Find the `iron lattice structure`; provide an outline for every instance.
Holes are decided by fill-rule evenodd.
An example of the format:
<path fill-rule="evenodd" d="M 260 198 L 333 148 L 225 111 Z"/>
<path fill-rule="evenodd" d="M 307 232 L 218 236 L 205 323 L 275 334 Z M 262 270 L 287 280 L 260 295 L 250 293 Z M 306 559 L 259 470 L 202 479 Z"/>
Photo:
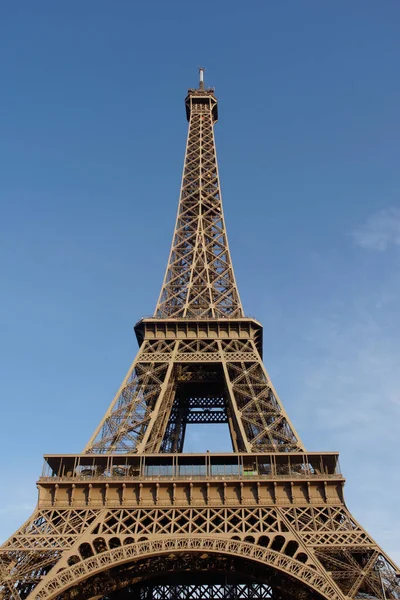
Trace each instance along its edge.
<path fill-rule="evenodd" d="M 38 482 L 39 496 L 35 513 L 0 549 L 0 600 L 46 600 L 61 599 L 214 600 L 233 598 L 241 600 L 300 600 L 399 599 L 398 569 L 348 511 L 343 496 L 344 479 L 339 470 L 337 453 L 307 453 L 286 413 L 262 362 L 262 326 L 254 319 L 245 317 L 236 284 L 224 224 L 213 128 L 219 114 L 214 90 L 204 88 L 202 73 L 199 88 L 189 90 L 185 102 L 189 128 L 178 213 L 167 269 L 154 317 L 140 320 L 135 327 L 139 352 L 109 408 L 81 455 L 46 455 L 44 471 Z M 230 454 L 184 454 L 183 447 L 187 424 L 228 424 L 233 450 Z"/>

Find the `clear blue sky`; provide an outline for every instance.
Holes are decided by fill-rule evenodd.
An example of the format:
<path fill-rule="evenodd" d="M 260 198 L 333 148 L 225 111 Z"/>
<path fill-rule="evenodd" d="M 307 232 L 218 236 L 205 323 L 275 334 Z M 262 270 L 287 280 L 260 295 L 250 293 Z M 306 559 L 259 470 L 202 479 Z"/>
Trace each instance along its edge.
<path fill-rule="evenodd" d="M 0 271 L 1 454 L 0 539 L 5 539 L 30 513 L 36 498 L 35 480 L 40 473 L 43 453 L 80 452 L 115 393 L 137 349 L 132 326 L 141 316 L 153 313 L 165 268 L 175 217 L 187 129 L 183 101 L 187 88 L 196 84 L 198 64 L 207 66 L 206 82 L 215 87 L 221 108 L 216 133 L 226 219 L 237 279 L 247 315 L 257 316 L 265 326 L 265 363 L 285 406 L 309 450 L 340 450 L 350 510 L 391 555 L 400 562 L 398 503 L 400 488 L 398 439 L 400 408 L 400 204 L 399 200 L 400 10 L 399 0 L 337 0 L 329 2 L 294 0 L 171 2 L 23 1 L 0 6 Z M 199 433 L 190 441 L 201 445 L 205 440 Z"/>

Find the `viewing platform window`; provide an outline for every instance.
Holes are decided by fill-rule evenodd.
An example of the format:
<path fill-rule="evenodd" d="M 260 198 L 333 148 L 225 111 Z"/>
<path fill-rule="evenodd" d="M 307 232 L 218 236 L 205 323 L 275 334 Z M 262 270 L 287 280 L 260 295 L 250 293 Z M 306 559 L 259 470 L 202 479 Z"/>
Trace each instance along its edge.
<path fill-rule="evenodd" d="M 58 455 L 46 456 L 42 477 L 46 479 L 56 478 L 63 479 L 77 478 L 82 479 L 93 479 L 148 478 L 152 479 L 173 478 L 259 478 L 331 477 L 340 475 L 338 454 L 334 453 L 319 454 L 315 453 L 304 454 L 300 453 L 230 454 L 200 454 L 114 455 Z"/>

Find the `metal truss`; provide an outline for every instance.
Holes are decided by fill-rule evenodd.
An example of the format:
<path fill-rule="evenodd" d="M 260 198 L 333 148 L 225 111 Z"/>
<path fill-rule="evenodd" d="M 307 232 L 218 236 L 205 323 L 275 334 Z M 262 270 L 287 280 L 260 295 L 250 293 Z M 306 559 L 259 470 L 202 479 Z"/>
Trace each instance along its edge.
<path fill-rule="evenodd" d="M 141 586 L 138 591 L 134 588 L 129 588 L 121 593 L 113 594 L 109 600 L 120 600 L 134 598 L 138 598 L 138 600 L 226 600 L 230 599 L 245 600 L 272 600 L 278 597 L 273 595 L 273 590 L 269 585 L 256 583 L 226 584 L 202 584 L 196 585 L 186 584 L 170 584 L 146 586 Z"/>
<path fill-rule="evenodd" d="M 194 508 L 164 507 L 135 509 L 131 508 L 96 510 L 63 509 L 40 510 L 4 545 L 0 553 L 0 564 L 7 577 L 3 578 L 3 598 L 32 598 L 44 600 L 69 589 L 78 573 L 83 573 L 86 579 L 113 565 L 124 564 L 127 557 L 135 560 L 143 555 L 157 557 L 165 551 L 177 551 L 180 557 L 187 551 L 205 550 L 255 560 L 278 569 L 282 577 L 295 577 L 327 598 L 382 598 L 382 581 L 387 599 L 400 599 L 394 569 L 385 557 L 382 563 L 385 569 L 378 572 L 376 566 L 382 559 L 382 551 L 342 505 L 336 506 L 294 507 L 217 507 Z M 125 572 L 113 580 L 117 589 L 130 581 Z M 130 577 L 138 573 L 136 566 Z M 186 559 L 186 571 L 191 559 Z"/>
<path fill-rule="evenodd" d="M 46 469 L 38 482 L 38 506 L 31 518 L 0 548 L 0 600 L 196 600 L 400 600 L 397 568 L 353 517 L 343 501 L 344 480 L 338 469 L 338 453 L 307 453 L 289 419 L 262 362 L 262 326 L 255 320 L 244 316 L 234 276 L 224 224 L 213 128 L 217 118 L 217 102 L 213 90 L 205 90 L 202 78 L 198 89 L 190 89 L 186 101 L 189 129 L 176 227 L 164 282 L 154 316 L 140 321 L 135 327 L 140 350 L 110 406 L 81 455 L 46 456 Z M 183 455 L 186 426 L 192 424 L 226 423 L 230 431 L 233 453 Z"/>
<path fill-rule="evenodd" d="M 302 451 L 303 447 L 269 379 L 254 340 L 250 338 L 221 340 L 212 339 L 192 340 L 145 340 L 128 374 L 110 407 L 86 448 L 85 452 L 182 452 L 186 425 L 192 423 L 204 424 L 228 422 L 234 450 L 254 452 L 261 451 Z"/>
<path fill-rule="evenodd" d="M 264 600 L 273 599 L 271 586 L 263 584 L 255 584 L 251 585 L 245 584 L 229 584 L 225 585 L 217 584 L 212 585 L 164 585 L 148 587 L 142 587 L 140 596 L 141 600 L 204 600 L 224 600 L 227 598 L 234 598 L 240 600 Z"/>
<path fill-rule="evenodd" d="M 216 100 L 212 91 L 203 90 L 199 93 L 191 90 L 186 100 L 189 111 L 189 128 L 177 220 L 167 270 L 155 314 L 159 318 L 184 317 L 207 318 L 242 317 L 243 312 L 236 284 L 229 251 L 223 215 L 213 128 L 216 117 Z"/>

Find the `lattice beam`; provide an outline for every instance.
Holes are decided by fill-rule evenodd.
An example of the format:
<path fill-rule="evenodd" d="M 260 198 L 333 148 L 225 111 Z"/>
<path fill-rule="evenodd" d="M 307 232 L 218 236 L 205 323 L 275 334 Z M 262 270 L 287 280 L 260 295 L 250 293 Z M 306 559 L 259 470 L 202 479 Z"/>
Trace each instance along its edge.
<path fill-rule="evenodd" d="M 182 452 L 187 424 L 228 423 L 234 450 L 251 452 L 300 451 L 304 449 L 266 372 L 254 340 L 250 339 L 236 340 L 199 339 L 190 341 L 178 339 L 167 341 L 145 339 L 133 364 L 117 394 L 86 448 L 86 452 Z"/>
<path fill-rule="evenodd" d="M 177 220 L 168 264 L 155 315 L 160 318 L 193 317 L 198 318 L 217 317 L 243 317 L 243 311 L 233 272 L 224 222 L 213 128 L 216 116 L 216 99 L 212 90 L 202 90 L 202 93 L 189 93 L 186 100 L 189 116 L 189 128 Z"/>

